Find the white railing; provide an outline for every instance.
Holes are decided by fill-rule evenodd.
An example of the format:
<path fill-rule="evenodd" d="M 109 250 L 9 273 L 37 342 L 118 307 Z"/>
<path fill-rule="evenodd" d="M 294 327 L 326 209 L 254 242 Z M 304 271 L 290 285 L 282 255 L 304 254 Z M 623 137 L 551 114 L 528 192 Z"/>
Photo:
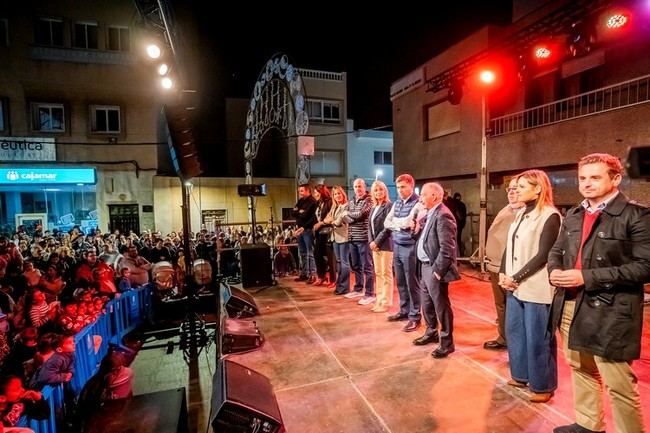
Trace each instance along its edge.
<path fill-rule="evenodd" d="M 317 70 L 298 68 L 299 72 L 303 78 L 309 78 L 325 80 L 338 81 L 344 81 L 344 73 Z"/>
<path fill-rule="evenodd" d="M 650 102 L 650 74 L 638 78 L 595 90 L 515 113 L 491 119 L 490 124 L 491 130 L 490 135 L 495 136 L 507 134 L 605 112 L 640 104 Z"/>

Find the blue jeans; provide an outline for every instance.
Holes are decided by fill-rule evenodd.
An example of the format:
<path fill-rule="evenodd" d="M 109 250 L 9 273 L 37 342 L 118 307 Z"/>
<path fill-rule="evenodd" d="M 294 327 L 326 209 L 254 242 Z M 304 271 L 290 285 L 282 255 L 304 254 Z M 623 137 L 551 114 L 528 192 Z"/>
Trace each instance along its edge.
<path fill-rule="evenodd" d="M 348 293 L 350 289 L 350 268 L 349 257 L 350 255 L 348 242 L 340 243 L 333 242 L 333 246 L 336 258 L 337 268 L 337 282 L 336 289 L 337 293 Z"/>
<path fill-rule="evenodd" d="M 374 267 L 368 242 L 360 242 L 355 241 L 349 242 L 350 248 L 351 269 L 354 272 L 355 278 L 354 290 L 358 292 L 362 292 L 365 286 L 365 296 L 374 296 Z M 364 276 L 365 278 L 365 285 L 364 282 Z"/>
<path fill-rule="evenodd" d="M 314 257 L 314 242 L 312 229 L 305 229 L 298 238 L 298 245 L 300 257 L 300 262 L 301 270 L 300 275 L 302 276 L 309 277 L 316 274 L 316 269 Z"/>
<path fill-rule="evenodd" d="M 416 322 L 420 322 L 421 318 L 420 314 L 421 298 L 423 291 L 416 273 L 416 261 L 415 244 L 411 245 L 400 245 L 395 243 L 393 247 L 393 263 L 395 278 L 398 290 L 400 306 L 400 314 L 408 314 L 408 319 Z"/>
<path fill-rule="evenodd" d="M 507 292 L 506 307 L 506 336 L 508 344 L 509 361 L 512 379 L 524 383 L 528 383 L 531 391 L 541 393 L 554 391 L 557 387 L 558 376 L 557 371 L 557 350 L 555 333 L 547 330 L 547 326 L 549 318 L 550 305 L 522 301 L 516 298 L 511 292 Z"/>

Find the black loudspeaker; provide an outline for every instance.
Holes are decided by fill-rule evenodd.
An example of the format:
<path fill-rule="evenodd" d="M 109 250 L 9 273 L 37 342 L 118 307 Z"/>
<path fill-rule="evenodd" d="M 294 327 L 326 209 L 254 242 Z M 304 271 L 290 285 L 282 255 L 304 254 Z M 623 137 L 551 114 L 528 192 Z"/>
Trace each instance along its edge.
<path fill-rule="evenodd" d="M 240 248 L 240 262 L 242 278 L 241 279 L 243 288 L 272 285 L 272 273 L 270 247 L 265 244 L 257 244 Z"/>
<path fill-rule="evenodd" d="M 255 321 L 229 318 L 225 320 L 225 324 L 222 331 L 223 335 L 222 340 L 222 354 L 243 353 L 259 349 L 264 342 L 264 338 Z"/>
<path fill-rule="evenodd" d="M 242 197 L 251 196 L 267 196 L 267 191 L 266 184 L 239 184 L 238 187 L 238 195 Z"/>
<path fill-rule="evenodd" d="M 249 293 L 242 289 L 230 285 L 226 287 L 228 289 L 224 295 L 224 302 L 229 317 L 244 318 L 252 317 L 259 314 L 259 310 L 253 297 Z"/>
<path fill-rule="evenodd" d="M 219 362 L 213 380 L 213 389 L 211 407 L 212 418 L 210 422 L 215 433 L 285 433 L 279 408 L 270 382 L 266 377 L 259 373 L 235 362 L 222 358 Z"/>

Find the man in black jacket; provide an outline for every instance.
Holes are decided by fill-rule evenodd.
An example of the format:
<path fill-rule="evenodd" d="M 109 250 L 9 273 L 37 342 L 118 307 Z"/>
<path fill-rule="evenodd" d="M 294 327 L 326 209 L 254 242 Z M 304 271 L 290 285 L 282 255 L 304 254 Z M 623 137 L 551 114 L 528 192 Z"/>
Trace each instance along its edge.
<path fill-rule="evenodd" d="M 300 256 L 300 265 L 301 269 L 300 274 L 296 281 L 307 281 L 307 283 L 313 283 L 316 279 L 316 269 L 314 257 L 314 248 L 313 227 L 317 221 L 315 213 L 318 204 L 311 194 L 311 189 L 309 185 L 304 184 L 299 186 L 298 191 L 299 198 L 293 210 L 292 215 L 296 220 L 296 224 L 298 228 L 295 233 L 298 237 L 298 245 Z"/>
<path fill-rule="evenodd" d="M 548 268 L 551 283 L 557 288 L 552 311 L 552 324 L 560 327 L 566 358 L 572 369 L 576 423 L 554 429 L 554 433 L 585 433 L 606 431 L 602 398 L 603 381 L 610 397 L 615 424 L 615 431 L 619 433 L 643 432 L 644 427 L 636 375 L 631 367 L 632 361 L 640 357 L 643 310 L 643 283 L 650 281 L 650 210 L 630 200 L 618 190 L 622 175 L 622 165 L 616 157 L 606 154 L 590 154 L 579 161 L 579 189 L 584 198 L 582 204 L 568 211 L 558 238 L 549 255 Z"/>

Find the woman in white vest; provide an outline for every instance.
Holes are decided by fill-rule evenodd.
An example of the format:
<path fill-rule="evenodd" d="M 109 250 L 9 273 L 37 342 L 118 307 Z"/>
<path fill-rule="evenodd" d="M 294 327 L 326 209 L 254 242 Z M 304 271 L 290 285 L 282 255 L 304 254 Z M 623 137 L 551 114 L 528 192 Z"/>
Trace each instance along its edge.
<path fill-rule="evenodd" d="M 525 205 L 518 213 L 509 229 L 506 248 L 499 277 L 499 284 L 507 290 L 506 311 L 506 336 L 508 343 L 509 364 L 512 379 L 507 382 L 510 386 L 530 389 L 529 401 L 537 403 L 549 401 L 557 387 L 557 355 L 555 335 L 547 330 L 548 316 L 555 289 L 550 284 L 546 266 L 548 254 L 558 235 L 561 222 L 560 215 L 553 204 L 551 184 L 546 174 L 539 170 L 529 170 L 517 176 L 517 199 Z"/>
<path fill-rule="evenodd" d="M 333 203 L 329 213 L 324 220 L 324 224 L 332 226 L 332 238 L 337 266 L 337 279 L 334 284 L 330 284 L 329 288 L 335 288 L 334 294 L 339 295 L 344 295 L 349 292 L 350 270 L 348 232 L 348 225 L 344 218 L 347 214 L 348 204 L 347 196 L 344 189 L 340 186 L 335 186 L 332 190 Z"/>

